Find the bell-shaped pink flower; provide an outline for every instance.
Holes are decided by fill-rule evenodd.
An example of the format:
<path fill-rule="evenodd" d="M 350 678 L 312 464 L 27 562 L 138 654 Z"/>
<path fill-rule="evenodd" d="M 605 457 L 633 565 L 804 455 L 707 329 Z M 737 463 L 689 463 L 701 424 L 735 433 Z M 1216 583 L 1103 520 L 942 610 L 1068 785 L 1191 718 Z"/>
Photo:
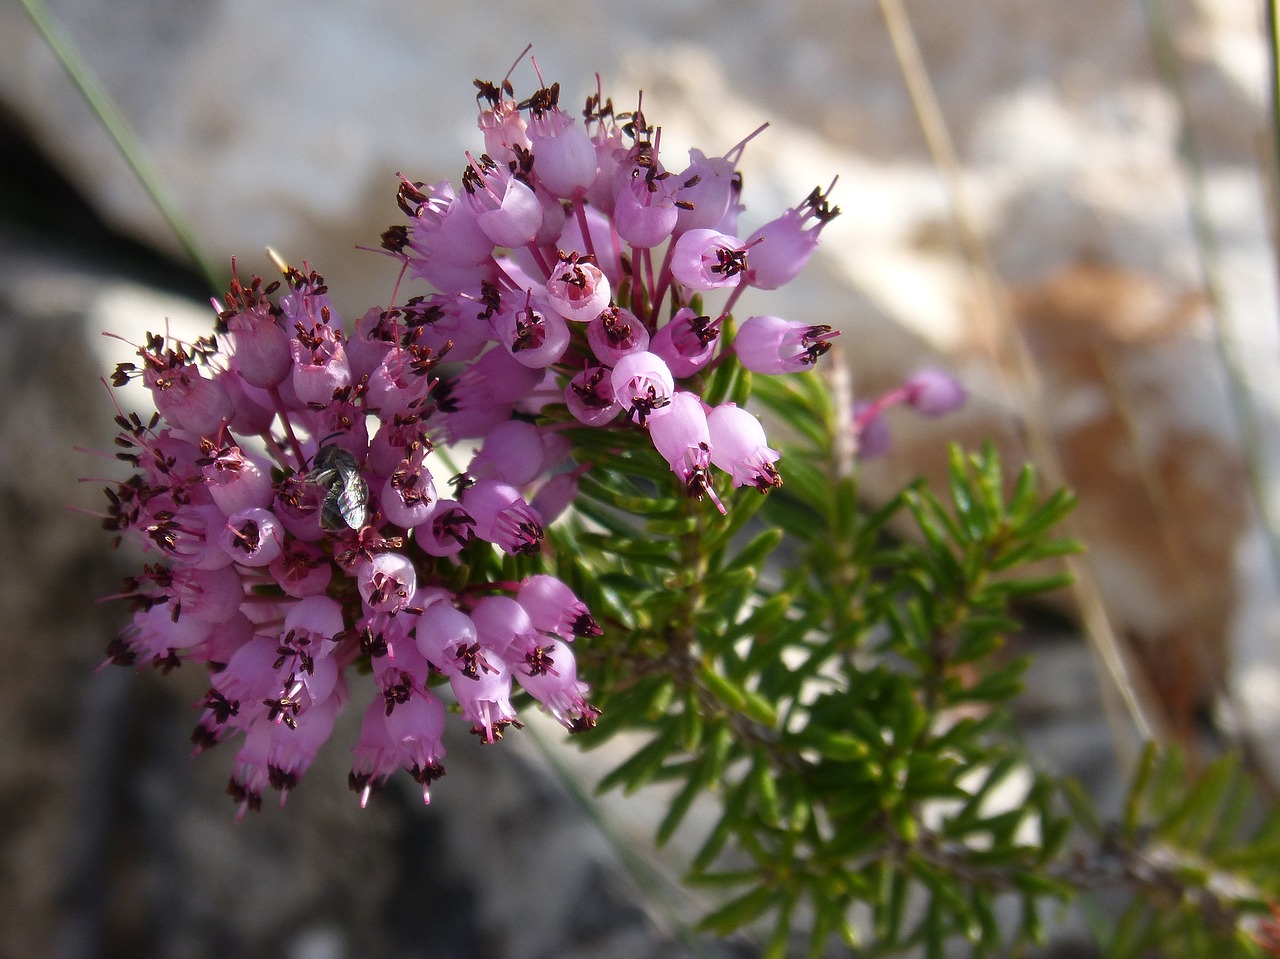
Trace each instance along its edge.
<path fill-rule="evenodd" d="M 236 434 L 243 436 L 260 435 L 268 432 L 277 414 L 269 393 L 247 383 L 241 375 L 233 356 L 229 367 L 215 374 L 214 379 L 223 389 L 231 403 L 232 411 L 226 425 Z"/>
<path fill-rule="evenodd" d="M 781 457 L 778 452 L 768 447 L 763 426 L 753 414 L 729 402 L 713 409 L 707 417 L 712 446 L 712 461 L 715 466 L 731 474 L 733 487 L 751 485 L 763 492 L 783 484 L 773 464 Z"/>
<path fill-rule="evenodd" d="M 442 739 L 446 718 L 446 710 L 442 700 L 424 688 L 414 692 L 406 701 L 396 704 L 389 714 L 384 714 L 384 723 L 390 740 L 395 744 L 398 764 L 407 770 L 421 786 L 424 804 L 430 804 L 429 784 L 444 775 L 443 759 L 446 754 Z"/>
<path fill-rule="evenodd" d="M 609 306 L 587 324 L 587 340 L 597 360 L 606 365 L 612 365 L 628 353 L 643 351 L 649 349 L 650 333 L 631 311 L 614 306 Z"/>
<path fill-rule="evenodd" d="M 172 571 L 171 616 L 190 616 L 203 621 L 217 623 L 229 619 L 239 608 L 244 599 L 244 589 L 239 575 L 232 566 L 213 569 L 192 569 L 176 568 Z"/>
<path fill-rule="evenodd" d="M 432 383 L 429 363 L 424 370 L 423 359 L 431 359 L 422 355 L 421 351 L 392 347 L 386 351 L 367 381 L 366 408 L 377 411 L 380 415 L 389 419 L 397 414 L 411 413 L 425 405 Z"/>
<path fill-rule="evenodd" d="M 671 236 L 676 226 L 679 211 L 675 204 L 676 181 L 660 168 L 657 160 L 646 154 L 638 160 L 633 160 L 623 168 L 628 177 L 618 189 L 614 205 L 615 228 L 619 236 L 634 247 L 647 249 L 657 246 Z"/>
<path fill-rule="evenodd" d="M 653 352 L 640 351 L 625 355 L 615 364 L 611 377 L 612 391 L 615 399 L 627 412 L 631 420 L 642 427 L 648 425 L 649 418 L 668 404 L 675 389 L 672 374 L 664 360 Z"/>
<path fill-rule="evenodd" d="M 707 228 L 686 231 L 676 239 L 671 257 L 670 268 L 675 278 L 688 289 L 705 292 L 738 285 L 747 266 L 749 252 L 739 239 Z"/>
<path fill-rule="evenodd" d="M 576 662 L 570 647 L 560 639 L 552 639 L 549 644 L 540 648 L 514 671 L 521 686 L 532 696 L 560 723 L 572 732 L 593 726 L 600 712 L 585 700 L 584 695 L 588 689 L 587 684 L 578 680 Z"/>
<path fill-rule="evenodd" d="M 429 606 L 418 616 L 415 631 L 415 642 L 419 651 L 443 675 L 449 676 L 465 670 L 467 650 L 478 643 L 477 627 L 469 616 L 447 602 L 438 602 Z"/>
<path fill-rule="evenodd" d="M 653 336 L 649 349 L 665 361 L 673 376 L 680 378 L 690 376 L 706 367 L 714 357 L 719 343 L 721 328 L 720 321 L 698 313 L 687 307 L 683 307 Z"/>
<path fill-rule="evenodd" d="M 302 404 L 328 405 L 336 392 L 351 384 L 350 371 L 342 341 L 330 325 L 321 323 L 289 342 L 294 362 L 291 382 L 298 399 Z"/>
<path fill-rule="evenodd" d="M 827 325 L 810 325 L 773 316 L 764 315 L 749 317 L 738 330 L 732 347 L 744 366 L 754 372 L 770 375 L 803 371 L 812 366 L 830 347 L 830 340 L 839 334 Z"/>
<path fill-rule="evenodd" d="M 528 136 L 534 159 L 534 173 L 540 184 L 556 197 L 567 198 L 582 196 L 595 181 L 597 174 L 596 150 L 589 135 L 573 118 L 554 105 L 540 107 L 535 94 L 535 102 L 528 128 Z"/>
<path fill-rule="evenodd" d="M 524 303 L 517 307 L 503 309 L 492 320 L 494 330 L 499 340 L 514 359 L 524 367 L 541 370 L 558 361 L 564 353 L 570 341 L 570 333 L 567 325 L 560 315 L 535 302 L 530 295 L 526 295 Z"/>
<path fill-rule="evenodd" d="M 255 387 L 266 389 L 276 386 L 289 375 L 292 362 L 288 334 L 264 302 L 251 308 L 222 315 L 233 345 L 236 369 L 246 382 Z"/>
<path fill-rule="evenodd" d="M 516 601 L 526 610 L 534 628 L 546 633 L 551 633 L 571 642 L 575 637 L 601 635 L 602 632 L 586 606 L 562 580 L 547 574 L 535 574 L 522 581 L 516 595 Z"/>
<path fill-rule="evenodd" d="M 437 495 L 431 472 L 425 465 L 425 447 L 412 448 L 383 484 L 379 498 L 379 507 L 387 521 L 405 529 L 413 528 L 427 521 L 436 508 Z"/>
<path fill-rule="evenodd" d="M 270 511 L 255 507 L 236 512 L 228 517 L 218 534 L 219 545 L 235 562 L 248 567 L 266 567 L 279 556 L 283 548 L 285 533 L 279 520 Z"/>
<path fill-rule="evenodd" d="M 473 539 L 475 520 L 458 502 L 451 500 L 440 500 L 426 521 L 414 527 L 414 540 L 428 555 L 440 557 L 456 555 Z"/>
<path fill-rule="evenodd" d="M 402 554 L 390 552 L 380 552 L 358 566 L 356 577 L 361 597 L 368 608 L 376 612 L 394 612 L 405 608 L 413 599 L 417 586 L 417 575 L 412 561 Z"/>
<path fill-rule="evenodd" d="M 535 513 L 515 488 L 495 480 L 484 479 L 477 482 L 463 493 L 461 504 L 475 521 L 474 534 L 480 538 L 498 545 L 506 552 L 512 555 L 535 553 L 539 548 L 543 535 L 541 518 Z"/>
<path fill-rule="evenodd" d="M 472 159 L 462 179 L 466 201 L 476 218 L 477 225 L 495 245 L 503 247 L 518 247 L 527 244 L 536 236 L 542 221 L 542 206 L 532 188 L 485 155 L 478 160 Z"/>
<path fill-rule="evenodd" d="M 206 378 L 194 362 L 157 369 L 148 364 L 144 370 L 143 383 L 150 388 L 158 411 L 166 422 L 179 429 L 201 436 L 212 436 L 231 418 L 233 411 L 230 398 L 224 388 L 217 380 Z"/>
<path fill-rule="evenodd" d="M 481 736 L 484 742 L 491 743 L 501 738 L 504 729 L 516 721 L 516 713 L 510 702 L 512 683 L 510 670 L 501 659 L 494 657 L 472 677 L 462 672 L 449 677 L 451 687 L 462 711 L 463 719 L 472 724 L 472 731 Z"/>
<path fill-rule="evenodd" d="M 594 262 L 593 258 L 577 253 L 563 254 L 553 268 L 546 284 L 547 297 L 551 307 L 567 320 L 578 322 L 588 322 L 598 316 L 610 303 L 611 289 L 608 279 Z"/>
<path fill-rule="evenodd" d="M 289 596 L 299 598 L 323 594 L 331 581 L 334 568 L 324 553 L 315 547 L 299 540 L 288 540 L 282 552 L 267 566 L 277 585 Z"/>
<path fill-rule="evenodd" d="M 110 661 L 128 665 L 165 661 L 175 651 L 191 649 L 204 642 L 214 628 L 214 624 L 191 617 L 184 617 L 174 620 L 165 606 L 155 606 L 135 612 L 130 625 L 121 635 L 110 651 Z"/>
<path fill-rule="evenodd" d="M 724 218 L 732 200 L 737 199 L 735 185 L 737 178 L 734 163 L 725 157 L 707 157 L 700 149 L 689 150 L 690 164 L 676 179 L 681 206 L 678 213 L 677 232 L 681 233 L 696 229 L 716 229 Z"/>
<path fill-rule="evenodd" d="M 235 444 L 211 450 L 201 471 L 214 502 L 227 515 L 254 507 L 265 507 L 270 504 L 273 492 L 270 464 L 263 458 L 246 452 Z"/>
<path fill-rule="evenodd" d="M 615 419 L 622 410 L 622 406 L 615 399 L 610 371 L 600 366 L 592 366 L 575 375 L 565 389 L 565 401 L 571 416 L 588 426 L 602 426 Z"/>
<path fill-rule="evenodd" d="M 748 281 L 753 287 L 769 290 L 776 289 L 795 278 L 818 246 L 820 231 L 841 211 L 827 202 L 827 194 L 816 188 L 799 206 L 787 210 L 780 216 L 754 232 L 747 240 L 751 253 Z"/>
<path fill-rule="evenodd" d="M 699 499 L 708 494 L 722 514 L 724 508 L 714 491 L 710 480 L 711 454 L 711 441 L 706 414 L 700 397 L 690 392 L 680 391 L 672 396 L 669 404 L 649 420 L 650 434 L 655 446 L 684 486 L 688 496 Z"/>
<path fill-rule="evenodd" d="M 538 644 L 533 624 L 526 609 L 512 597 L 495 595 L 482 597 L 471 609 L 470 616 L 475 625 L 479 642 L 495 655 L 508 661 L 523 656 L 525 652 Z"/>
<path fill-rule="evenodd" d="M 472 205 L 456 197 L 452 185 L 446 181 L 428 187 L 402 179 L 397 199 L 402 210 L 412 219 L 404 233 L 403 242 L 395 247 L 402 250 L 413 274 L 421 277 L 441 289 L 457 289 L 462 284 L 478 283 L 491 272 L 486 265 L 491 259 L 495 244 L 480 227 Z"/>
<path fill-rule="evenodd" d="M 277 789 L 281 792 L 280 804 L 284 804 L 289 791 L 297 784 L 331 734 L 342 704 L 335 698 L 301 714 L 294 723 L 288 725 L 265 722 L 255 723 L 249 731 L 244 744 L 238 753 L 230 787 L 240 803 L 239 816 L 247 809 L 258 807 L 267 785 Z"/>
<path fill-rule="evenodd" d="M 485 152 L 502 165 L 516 160 L 516 150 L 527 151 L 531 146 L 527 133 L 526 121 L 515 100 L 503 94 L 502 89 L 494 87 L 495 92 L 490 98 L 491 107 L 480 112 L 477 122 L 484 138 Z"/>
<path fill-rule="evenodd" d="M 584 467 L 569 472 L 559 473 L 551 477 L 540 486 L 530 503 L 531 507 L 541 516 L 546 524 L 553 523 L 568 507 L 577 498 L 579 489 L 579 478 Z"/>

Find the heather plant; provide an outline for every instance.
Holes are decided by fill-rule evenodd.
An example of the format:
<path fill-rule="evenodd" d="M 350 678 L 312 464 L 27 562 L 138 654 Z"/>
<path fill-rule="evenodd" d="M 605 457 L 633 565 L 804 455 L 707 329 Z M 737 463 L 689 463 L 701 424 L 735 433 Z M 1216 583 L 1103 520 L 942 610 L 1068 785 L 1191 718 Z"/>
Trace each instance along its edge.
<path fill-rule="evenodd" d="M 599 788 L 674 787 L 656 841 L 670 840 L 697 801 L 714 804 L 713 823 L 689 857 L 687 881 L 721 893 L 705 930 L 761 934 L 769 955 L 857 948 L 860 955 L 939 954 L 958 941 L 980 956 L 1022 949 L 1042 938 L 1046 910 L 1081 893 L 1116 892 L 1125 911 L 1099 934 L 1110 956 L 1259 954 L 1275 940 L 1266 909 L 1276 894 L 1280 814 L 1266 815 L 1235 759 L 1225 759 L 1193 780 L 1170 751 L 1147 751 L 1124 809 L 1111 819 L 1023 753 L 1007 712 L 1025 664 L 1001 652 L 1018 603 L 1067 584 L 1051 561 L 1077 548 L 1057 531 L 1072 496 L 1043 490 L 1030 467 L 1009 475 L 993 451 L 952 451 L 945 494 L 914 483 L 871 511 L 859 499 L 856 462 L 887 444 L 886 410 L 898 404 L 935 417 L 963 403 L 964 391 L 945 373 L 924 369 L 887 394 L 855 404 L 823 375 L 837 330 L 804 318 L 733 314 L 745 290 L 772 291 L 796 279 L 838 211 L 831 187 L 797 190 L 797 203 L 743 238 L 741 160 L 755 132 L 722 154 L 671 158 L 639 98 L 622 109 L 596 88 L 576 118 L 542 78 L 521 98 L 510 80 L 476 83 L 482 147 L 460 159 L 461 178 L 429 184 L 402 176 L 394 197 L 403 217 L 383 234 L 379 251 L 400 270 L 388 303 L 343 320 L 317 270 L 280 263 L 280 278 L 233 275 L 214 302 L 210 335 L 190 343 L 151 333 L 113 377 L 148 387 L 155 413 L 118 412 L 117 457 L 134 471 L 107 488 L 107 528 L 146 555 L 120 595 L 132 605 L 131 622 L 107 649 L 111 664 L 208 672 L 192 738 L 196 751 L 229 754 L 229 792 L 241 816 L 275 793 L 282 805 L 324 745 L 351 750 L 349 787 L 364 806 L 393 774 L 412 777 L 427 803 L 446 767 L 449 738 L 469 730 L 494 747 L 540 707 L 590 750 L 624 732 L 642 734 L 627 759 L 602 773 Z M 350 707 L 363 717 L 356 742 L 331 743 L 339 714 Z"/>

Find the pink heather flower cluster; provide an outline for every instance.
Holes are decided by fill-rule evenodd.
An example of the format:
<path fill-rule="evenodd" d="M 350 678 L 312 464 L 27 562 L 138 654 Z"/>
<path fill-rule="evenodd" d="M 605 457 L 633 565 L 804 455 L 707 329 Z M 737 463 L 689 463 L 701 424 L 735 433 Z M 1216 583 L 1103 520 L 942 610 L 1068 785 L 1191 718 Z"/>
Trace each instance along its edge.
<path fill-rule="evenodd" d="M 131 624 L 108 650 L 111 662 L 169 667 L 203 663 L 212 677 L 194 735 L 197 751 L 241 735 L 229 790 L 243 809 L 257 808 L 268 786 L 286 795 L 308 768 L 358 685 L 367 704 L 349 778 L 362 803 L 397 769 L 406 769 L 424 790 L 443 773 L 442 733 L 451 708 L 487 743 L 517 723 L 512 690 L 522 690 L 571 731 L 590 728 L 598 716 L 577 676 L 572 642 L 602 633 L 586 607 L 562 581 L 542 573 L 514 582 L 460 582 L 481 550 L 536 557 L 547 526 L 575 499 L 579 476 L 597 464 L 573 461 L 567 425 L 646 432 L 686 493 L 724 510 L 715 488 L 721 470 L 731 484 L 766 491 L 782 483 L 759 420 L 732 402 L 710 407 L 700 393 L 704 373 L 726 361 L 766 375 L 809 369 L 831 344 L 832 329 L 760 314 L 746 319 L 730 337 L 729 312 L 745 288 L 775 289 L 798 275 L 836 209 L 819 190 L 745 238 L 738 237 L 741 143 L 720 157 L 693 151 L 672 170 L 659 152 L 660 133 L 639 110 L 619 114 L 598 93 L 587 99 L 582 123 L 560 108 L 558 84 L 518 101 L 506 80 L 498 85 L 478 82 L 483 152 L 468 156 L 459 184 L 401 181 L 397 201 L 407 220 L 384 233 L 382 250 L 434 290 L 364 313 L 347 333 L 318 274 L 285 268 L 283 284 L 233 277 L 211 337 L 186 345 L 152 334 L 115 376 L 116 385 L 139 376 L 155 398 L 155 416 L 119 415 L 118 455 L 137 472 L 108 490 L 108 527 L 138 543 L 154 557 L 123 591 L 136 607 Z M 447 481 L 436 445 L 469 442 L 476 448 L 464 472 Z"/>

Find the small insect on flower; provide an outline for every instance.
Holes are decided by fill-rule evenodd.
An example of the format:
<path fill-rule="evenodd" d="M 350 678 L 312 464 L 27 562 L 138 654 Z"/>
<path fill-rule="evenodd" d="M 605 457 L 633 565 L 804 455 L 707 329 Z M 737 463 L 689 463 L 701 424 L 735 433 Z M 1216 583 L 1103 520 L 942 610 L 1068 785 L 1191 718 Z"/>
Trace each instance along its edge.
<path fill-rule="evenodd" d="M 324 488 L 326 492 L 321 509 L 320 524 L 326 531 L 340 531 L 344 526 L 358 531 L 365 526 L 368 510 L 368 486 L 358 471 L 356 461 L 350 452 L 338 446 L 322 444 L 316 454 L 311 471 L 306 476 L 307 481 Z"/>

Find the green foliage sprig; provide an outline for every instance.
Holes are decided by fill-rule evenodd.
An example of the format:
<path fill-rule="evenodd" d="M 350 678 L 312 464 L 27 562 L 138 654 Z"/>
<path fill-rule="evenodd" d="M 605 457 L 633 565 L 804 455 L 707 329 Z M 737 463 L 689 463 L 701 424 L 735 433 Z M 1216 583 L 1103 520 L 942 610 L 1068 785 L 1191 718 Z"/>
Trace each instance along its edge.
<path fill-rule="evenodd" d="M 756 381 L 717 370 L 706 389 L 744 401 L 750 388 L 777 421 L 795 428 L 784 455 L 786 486 L 766 497 L 742 489 L 724 517 L 685 498 L 653 498 L 669 481 L 640 442 L 632 455 L 610 437 L 610 470 L 585 476 L 576 519 L 555 532 L 554 572 L 573 585 L 608 626 L 583 660 L 597 684 L 605 717 L 593 743 L 623 730 L 643 733 L 643 744 L 601 780 L 600 790 L 670 783 L 674 798 L 656 833 L 659 844 L 673 837 L 700 796 L 715 796 L 715 820 L 691 858 L 687 880 L 724 897 L 701 925 L 717 935 L 748 928 L 767 935 L 766 955 L 823 954 L 838 940 L 861 955 L 943 954 L 951 942 L 968 942 L 974 955 L 1002 954 L 1043 940 L 1046 908 L 1091 890 L 1130 897 L 1115 929 L 1099 933 L 1111 956 L 1153 955 L 1166 936 L 1261 955 L 1255 916 L 1275 894 L 1280 813 L 1245 840 L 1232 831 L 1256 803 L 1237 764 L 1226 759 L 1188 788 L 1176 759 L 1148 751 L 1122 820 L 1106 828 L 1079 788 L 1033 766 L 1019 743 L 1006 706 L 1020 688 L 1025 661 L 1000 653 L 1006 636 L 1018 628 L 1010 604 L 1068 584 L 1052 560 L 1079 548 L 1055 530 L 1074 502 L 1064 490 L 1042 496 L 1030 467 L 1009 484 L 993 448 L 972 456 L 952 448 L 945 497 L 916 482 L 874 512 L 860 509 L 855 475 L 842 471 L 840 431 L 846 428 L 822 380 L 801 375 Z M 578 457 L 591 462 L 593 432 L 580 432 Z"/>

